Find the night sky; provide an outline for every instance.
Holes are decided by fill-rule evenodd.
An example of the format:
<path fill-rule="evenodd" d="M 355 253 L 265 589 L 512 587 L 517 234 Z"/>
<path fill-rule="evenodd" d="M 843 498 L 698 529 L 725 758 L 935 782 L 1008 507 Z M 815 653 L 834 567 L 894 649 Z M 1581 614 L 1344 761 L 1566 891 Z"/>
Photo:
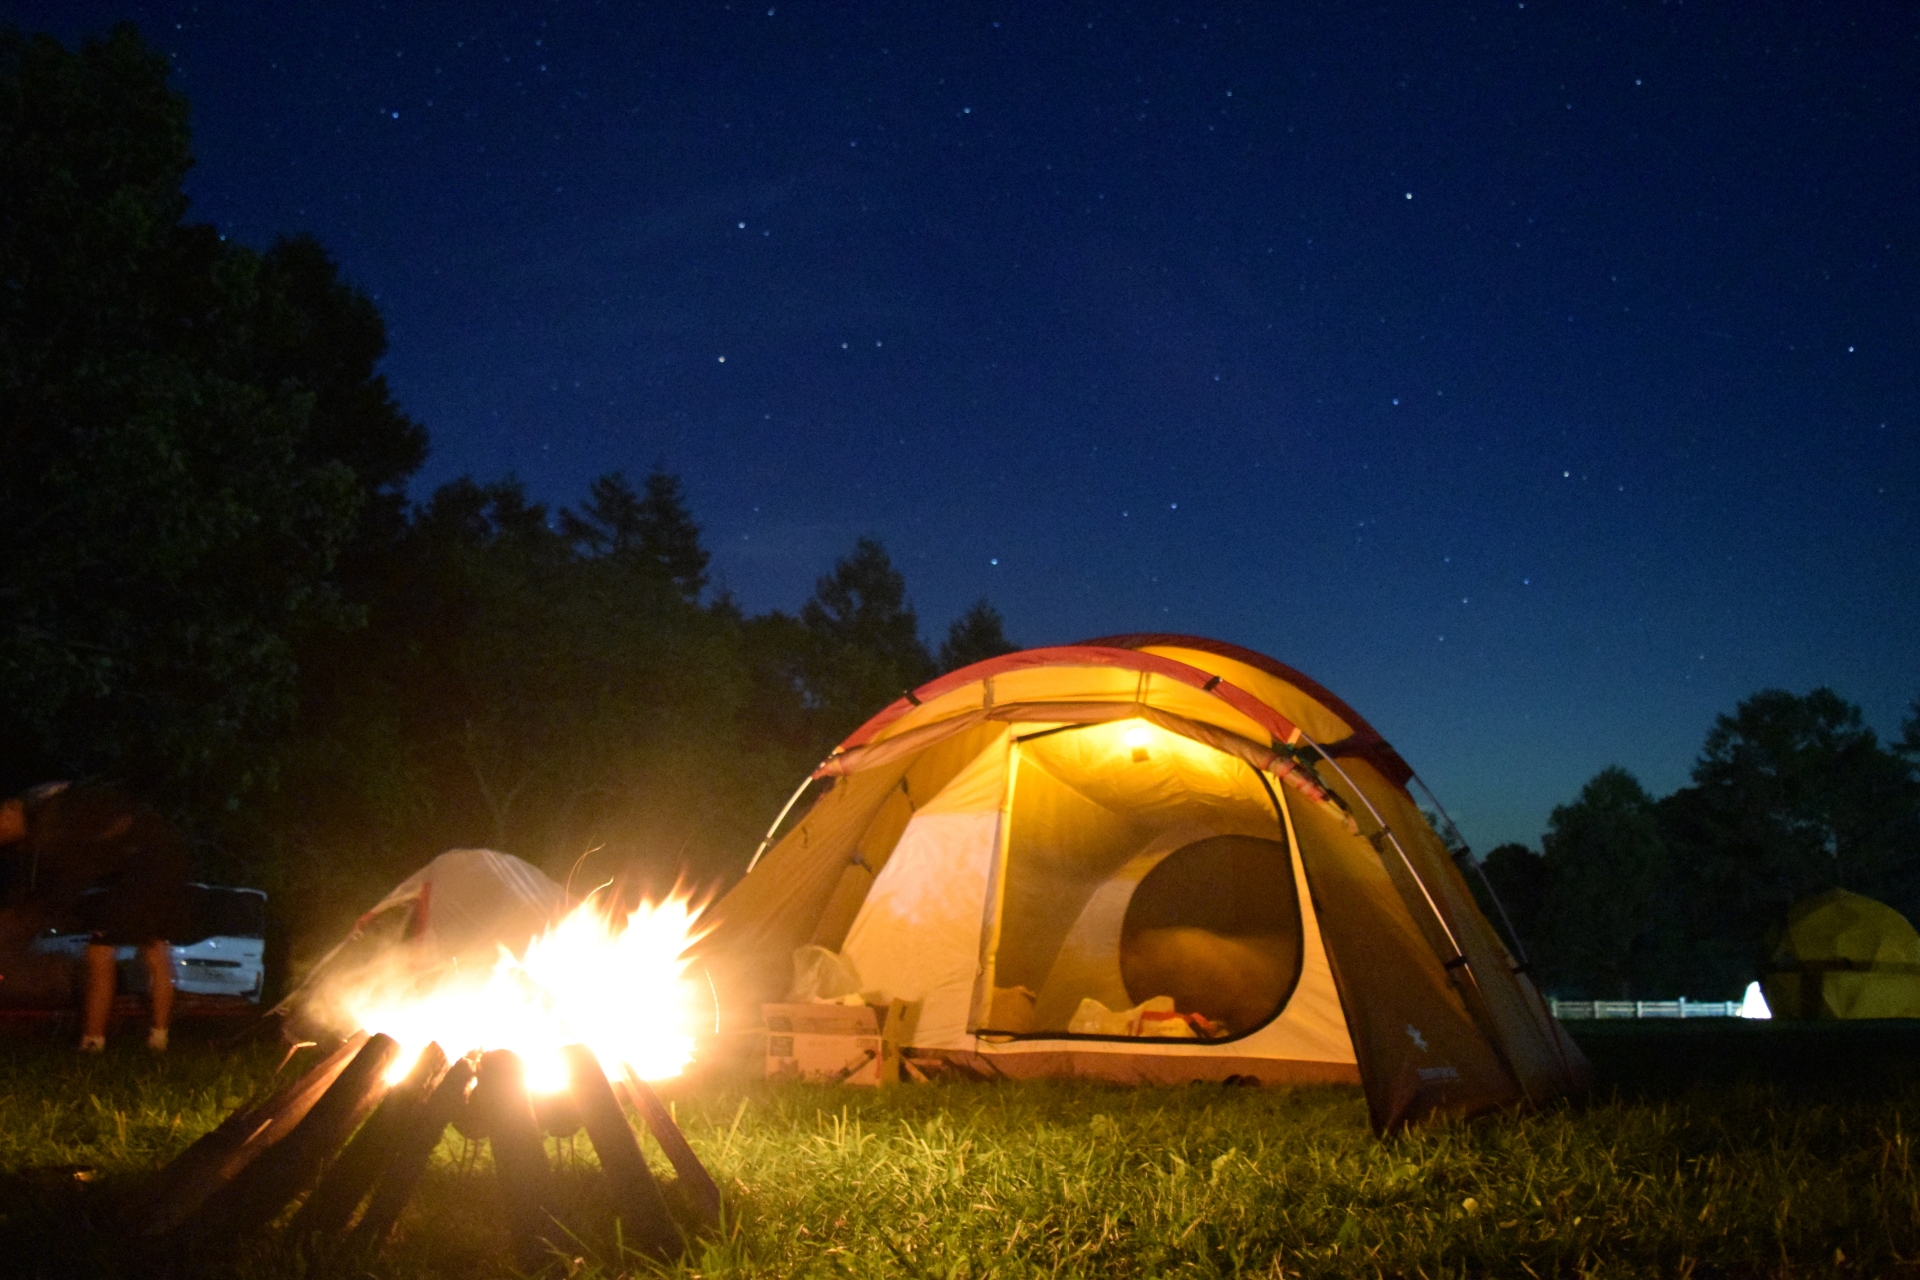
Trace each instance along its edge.
<path fill-rule="evenodd" d="M 414 496 L 460 474 L 518 477 L 550 504 L 578 503 L 593 475 L 663 466 L 682 476 L 722 584 L 750 611 L 796 607 L 859 534 L 879 536 L 903 569 L 929 641 L 984 594 L 1024 645 L 1144 629 L 1199 633 L 1255 647 L 1318 678 L 1369 717 L 1435 789 L 1475 846 L 1538 838 L 1551 808 L 1614 762 L 1659 794 L 1682 784 L 1713 717 L 1760 688 L 1830 685 L 1893 734 L 1920 678 L 1920 10 L 1910 6 L 1489 3 L 1391 6 L 731 4 L 555 6 L 147 5 L 10 3 L 6 18 L 69 41 L 127 18 L 172 57 L 196 135 L 191 216 L 256 247 L 295 230 L 315 233 L 384 312 L 392 344 L 383 372 L 434 443 Z"/>

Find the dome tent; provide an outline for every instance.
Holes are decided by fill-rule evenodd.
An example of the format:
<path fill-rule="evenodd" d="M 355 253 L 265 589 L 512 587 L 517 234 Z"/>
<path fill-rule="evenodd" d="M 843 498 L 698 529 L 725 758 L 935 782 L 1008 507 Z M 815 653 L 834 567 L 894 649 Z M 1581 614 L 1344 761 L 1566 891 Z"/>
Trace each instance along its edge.
<path fill-rule="evenodd" d="M 1772 946 L 1769 969 L 1760 982 L 1768 1006 L 1775 1018 L 1811 1020 L 1920 1017 L 1920 934 L 1898 911 L 1873 899 L 1836 888 L 1794 905 Z"/>
<path fill-rule="evenodd" d="M 1251 1077 L 1266 1082 L 1362 1082 L 1381 1132 L 1438 1112 L 1464 1114 L 1565 1093 L 1583 1084 L 1588 1068 L 1478 908 L 1457 866 L 1407 790 L 1413 771 L 1354 711 L 1309 679 L 1259 654 L 1220 642 L 1153 634 L 1015 653 L 958 670 L 909 692 L 855 732 L 812 774 L 817 795 L 707 917 L 714 927 L 702 949 L 735 1015 L 785 994 L 791 952 L 808 944 L 840 952 L 871 998 L 909 1002 L 905 1047 L 1006 1076 L 1085 1076 L 1146 1083 Z"/>
<path fill-rule="evenodd" d="M 357 919 L 352 929 L 317 962 L 274 1011 L 294 1011 L 301 1019 L 324 1023 L 330 1018 L 328 997 L 332 990 L 349 987 L 370 971 L 387 968 L 398 955 L 410 968 L 423 972 L 446 966 L 490 971 L 502 945 L 517 953 L 565 913 L 566 891 L 536 867 L 512 855 L 486 849 L 452 849 L 438 855 L 394 887 Z"/>
<path fill-rule="evenodd" d="M 354 934 L 366 933 L 387 917 L 397 920 L 407 937 L 440 957 L 491 965 L 500 944 L 517 951 L 551 924 L 566 907 L 566 891 L 537 868 L 518 857 L 488 849 L 451 849 L 435 857 L 388 892 L 355 923 Z"/>

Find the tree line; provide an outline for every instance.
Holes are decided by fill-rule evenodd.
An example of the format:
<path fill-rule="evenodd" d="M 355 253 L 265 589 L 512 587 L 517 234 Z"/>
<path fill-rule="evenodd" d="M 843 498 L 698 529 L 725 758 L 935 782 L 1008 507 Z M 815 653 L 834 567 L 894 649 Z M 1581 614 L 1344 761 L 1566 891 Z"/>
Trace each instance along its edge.
<path fill-rule="evenodd" d="M 977 603 L 930 652 L 898 570 L 877 541 L 860 538 L 797 612 L 749 615 L 710 583 L 699 527 L 673 474 L 602 475 L 576 505 L 549 510 L 513 480 L 456 479 L 415 504 L 406 492 L 428 442 L 375 371 L 387 341 L 378 311 L 310 237 L 290 237 L 259 253 L 186 219 L 187 103 L 167 86 L 167 61 L 127 26 L 75 50 L 12 30 L 0 34 L 0 795 L 54 777 L 115 779 L 160 806 L 194 837 L 203 876 L 264 886 L 296 929 L 329 930 L 440 848 L 485 844 L 593 878 L 640 864 L 709 884 L 734 871 L 796 780 L 866 716 L 936 672 L 1012 649 L 991 604 Z M 1502 845 L 1484 863 L 1546 987 L 1569 996 L 1732 995 L 1753 975 L 1763 939 L 1791 901 L 1838 884 L 1920 916 L 1920 704 L 1900 741 L 1884 745 L 1838 695 L 1759 693 L 1713 726 L 1688 786 L 1656 800 L 1622 769 L 1606 769 L 1553 815 L 1539 850 Z"/>
<path fill-rule="evenodd" d="M 1920 703 L 1917 699 L 1897 741 L 1883 744 L 1854 704 L 1823 687 L 1805 695 L 1765 690 L 1714 721 L 1686 786 L 1657 799 L 1627 770 L 1611 766 L 1591 778 L 1574 801 L 1553 810 L 1539 852 L 1517 843 L 1495 847 L 1482 863 L 1545 988 L 1563 996 L 1594 998 L 1732 998 L 1759 974 L 1769 936 L 1781 926 L 1791 903 L 1840 887 L 1884 902 L 1920 922 Z"/>
<path fill-rule="evenodd" d="M 798 612 L 749 615 L 707 581 L 708 554 L 675 476 L 604 474 L 577 505 L 551 511 L 512 480 L 455 479 L 415 505 L 405 495 L 428 445 L 375 370 L 387 341 L 378 311 L 310 237 L 290 237 L 259 253 L 186 219 L 187 103 L 167 86 L 167 60 L 124 26 L 73 51 L 46 37 L 0 33 L 0 794 L 52 777 L 112 778 L 157 804 L 195 837 L 202 875 L 266 886 L 297 926 L 330 927 L 440 848 L 485 844 L 595 878 L 642 861 L 710 881 L 728 873 L 800 776 L 869 713 L 939 671 L 1013 648 L 984 600 L 957 621 L 936 654 L 923 643 L 903 578 L 877 540 L 860 538 Z"/>

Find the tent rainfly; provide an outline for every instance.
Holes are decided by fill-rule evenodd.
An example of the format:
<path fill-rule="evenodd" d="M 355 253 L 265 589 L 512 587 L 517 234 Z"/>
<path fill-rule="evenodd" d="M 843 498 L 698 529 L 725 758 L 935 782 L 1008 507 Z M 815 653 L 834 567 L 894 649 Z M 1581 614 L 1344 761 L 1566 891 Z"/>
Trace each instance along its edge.
<path fill-rule="evenodd" d="M 906 1000 L 906 1051 L 997 1076 L 1094 1077 L 1142 1084 L 1245 1078 L 1267 1083 L 1360 1082 L 1378 1132 L 1438 1114 L 1466 1114 L 1563 1095 L 1584 1085 L 1589 1068 L 1478 906 L 1460 867 L 1407 788 L 1413 772 L 1364 720 L 1317 683 L 1259 653 L 1184 635 L 1134 635 L 1014 653 L 966 667 L 911 691 L 863 725 L 821 764 L 776 824 L 749 872 L 712 910 L 702 952 L 737 1018 L 786 996 L 803 947 L 835 951 L 869 1001 Z"/>

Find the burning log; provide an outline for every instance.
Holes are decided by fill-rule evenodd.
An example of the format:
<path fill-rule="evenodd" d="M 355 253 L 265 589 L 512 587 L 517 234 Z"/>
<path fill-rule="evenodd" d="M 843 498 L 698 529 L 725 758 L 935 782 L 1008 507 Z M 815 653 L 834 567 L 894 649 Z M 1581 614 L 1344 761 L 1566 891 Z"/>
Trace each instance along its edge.
<path fill-rule="evenodd" d="M 368 1038 L 363 1031 L 347 1040 L 315 1066 L 254 1106 L 241 1108 L 191 1146 L 160 1172 L 135 1207 L 142 1233 L 153 1238 L 164 1235 L 179 1227 L 262 1153 L 276 1144 L 301 1122 L 363 1048 Z"/>
<path fill-rule="evenodd" d="M 481 1056 L 477 1085 L 469 1105 L 483 1113 L 497 1176 L 507 1201 L 514 1249 L 522 1261 L 531 1261 L 550 1217 L 551 1169 L 546 1156 L 541 1128 L 534 1114 L 523 1062 L 512 1050 L 493 1050 Z"/>
<path fill-rule="evenodd" d="M 617 1213 L 644 1250 L 666 1260 L 680 1252 L 683 1243 L 637 1140 L 596 1057 L 585 1045 L 575 1044 L 562 1049 L 571 1077 L 570 1091 L 580 1107 L 586 1129 L 612 1190 Z"/>
<path fill-rule="evenodd" d="M 712 1177 L 692 1149 L 667 1108 L 650 1085 L 629 1068 L 624 1073 L 623 1082 L 630 1098 L 655 1139 L 659 1143 L 675 1170 L 681 1189 L 708 1225 L 719 1225 L 721 1209 L 720 1191 Z"/>
<path fill-rule="evenodd" d="M 352 1253 L 370 1252 L 384 1242 L 413 1192 L 448 1124 L 466 1107 L 468 1092 L 475 1078 L 475 1068 L 470 1060 L 460 1059 L 448 1069 L 423 1105 L 407 1117 L 403 1132 L 396 1138 L 359 1222 L 354 1227 L 346 1248 Z"/>
<path fill-rule="evenodd" d="M 533 1098 L 534 1115 L 544 1135 L 557 1138 L 567 1138 L 579 1131 L 584 1123 L 581 1107 L 572 1090 L 568 1089 L 557 1093 L 536 1094 Z"/>
<path fill-rule="evenodd" d="M 446 1054 L 436 1042 L 423 1050 L 405 1080 L 388 1090 L 376 1109 L 329 1168 L 294 1219 L 290 1231 L 293 1238 L 333 1237 L 343 1230 L 387 1166 L 400 1139 L 420 1110 L 428 1105 L 435 1086 L 447 1068 Z"/>
<path fill-rule="evenodd" d="M 385 1243 L 449 1123 L 457 1119 L 468 1132 L 487 1136 L 507 1214 L 517 1264 L 537 1263 L 544 1238 L 559 1240 L 551 1228 L 554 1187 L 540 1120 L 521 1059 L 513 1051 L 497 1050 L 448 1065 L 438 1044 L 428 1046 L 402 1083 L 389 1090 L 385 1082 L 400 1046 L 386 1035 L 358 1036 L 300 1078 L 255 1107 L 243 1109 L 164 1172 L 168 1180 L 148 1219 L 147 1231 L 199 1246 L 239 1238 L 266 1224 L 310 1186 L 314 1189 L 289 1226 L 290 1239 L 363 1258 Z M 636 1247 L 663 1261 L 680 1255 L 685 1242 L 605 1070 L 584 1044 L 561 1050 L 570 1078 L 565 1093 L 546 1099 L 548 1115 L 578 1114 L 592 1142 L 618 1215 Z M 675 1167 L 688 1202 L 710 1223 L 718 1221 L 719 1190 L 650 1086 L 629 1068 L 623 1068 L 623 1086 Z"/>
<path fill-rule="evenodd" d="M 644 904 L 621 920 L 610 902 L 583 902 L 518 954 L 502 951 L 491 972 L 421 964 L 418 956 L 368 968 L 329 997 L 333 1011 L 380 1035 L 363 1031 L 293 1083 L 233 1116 L 162 1172 L 133 1219 L 148 1236 L 196 1249 L 254 1233 L 306 1194 L 283 1239 L 320 1250 L 310 1264 L 329 1267 L 341 1245 L 356 1261 L 384 1244 L 417 1187 L 449 1123 L 489 1143 L 518 1265 L 538 1263 L 542 1239 L 571 1240 L 551 1220 L 557 1190 L 542 1131 L 567 1137 L 585 1125 L 627 1237 L 659 1260 L 676 1257 L 685 1241 L 614 1089 L 619 1081 L 673 1164 L 684 1199 L 708 1224 L 719 1221 L 720 1191 L 643 1077 L 676 1074 L 691 1058 L 694 1041 L 686 1022 L 685 959 L 698 911 L 681 895 L 657 906 Z M 535 1095 L 528 1087 L 528 1063 L 543 1075 L 556 1052 L 571 1076 L 567 1088 Z M 621 1061 L 605 1066 L 575 1038 L 583 1027 L 622 1045 Z M 385 1083 L 403 1042 L 432 1044 L 393 1089 Z M 605 998 L 611 974 L 622 991 L 651 993 L 610 1010 Z M 444 1050 L 480 1045 L 512 1046 L 465 1054 L 449 1065 Z"/>
<path fill-rule="evenodd" d="M 373 1035 L 297 1125 L 249 1165 L 245 1177 L 234 1179 L 211 1197 L 182 1229 L 204 1239 L 238 1236 L 264 1225 L 319 1178 L 328 1160 L 335 1156 L 387 1091 L 385 1076 L 399 1050 L 398 1043 L 386 1035 Z"/>

